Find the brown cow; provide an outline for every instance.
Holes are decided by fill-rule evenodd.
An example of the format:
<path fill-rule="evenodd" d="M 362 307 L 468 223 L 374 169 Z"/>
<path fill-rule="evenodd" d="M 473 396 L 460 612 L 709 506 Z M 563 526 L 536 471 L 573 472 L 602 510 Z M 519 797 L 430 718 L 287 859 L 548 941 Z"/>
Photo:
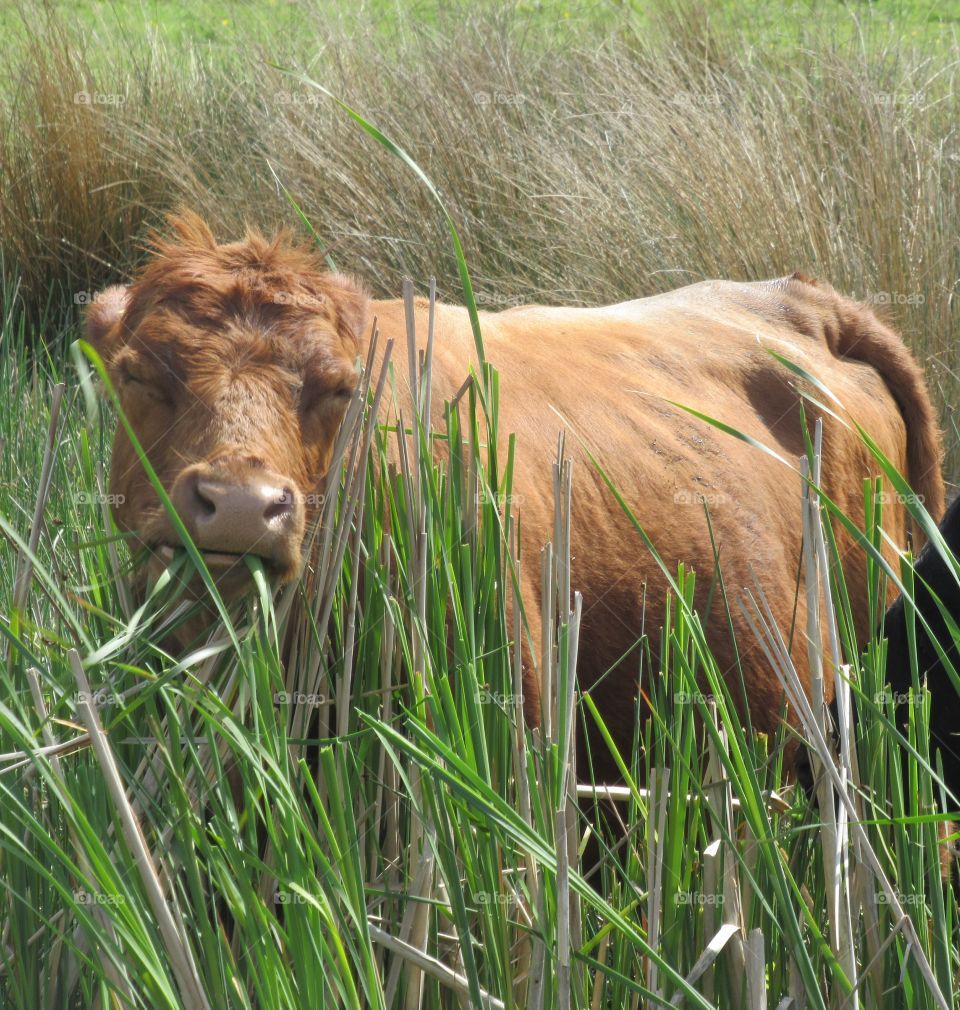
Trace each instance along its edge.
<path fill-rule="evenodd" d="M 726 587 L 735 592 L 759 579 L 783 632 L 805 628 L 804 595 L 796 590 L 801 546 L 800 479 L 784 465 L 669 404 L 687 403 L 761 441 L 792 462 L 802 455 L 801 404 L 794 377 L 767 352 L 776 350 L 823 381 L 909 480 L 938 520 L 944 504 L 939 433 L 920 370 L 900 340 L 865 307 L 797 276 L 761 283 L 705 282 L 668 293 L 602 308 L 524 307 L 480 315 L 486 354 L 501 376 L 500 431 L 517 433 L 516 483 L 528 552 L 552 537 L 553 505 L 550 472 L 561 416 L 587 440 L 672 570 L 683 560 L 700 572 L 700 606 L 705 607 L 715 560 L 701 500 L 708 501 Z M 353 389 L 373 315 L 387 338 L 405 339 L 402 301 L 371 301 L 353 281 L 325 271 L 317 256 L 282 236 L 273 242 L 252 231 L 240 242 L 218 245 L 201 218 L 187 215 L 171 219 L 174 236 L 155 239 L 154 254 L 130 288 L 109 288 L 89 310 L 88 332 L 119 386 L 125 411 L 192 536 L 228 592 L 240 591 L 247 575 L 237 555 L 256 552 L 282 583 L 297 576 L 308 506 L 301 504 L 329 466 L 332 443 Z M 584 597 L 579 676 L 586 686 L 619 661 L 616 673 L 594 695 L 619 740 L 631 739 L 637 663 L 635 649 L 644 613 L 646 630 L 660 627 L 666 586 L 659 570 L 585 456 L 578 450 L 572 519 L 572 582 Z M 166 562 L 179 541 L 121 429 L 115 441 L 111 481 L 117 523 Z M 823 411 L 825 491 L 851 518 L 864 515 L 862 481 L 879 469 L 851 428 Z M 476 352 L 466 309 L 438 304 L 434 362 L 435 404 L 458 389 Z M 753 723 L 764 732 L 775 729 L 782 693 L 736 608 L 732 614 Z M 717 593 L 707 629 L 721 670 L 733 671 L 735 656 Z M 846 573 L 859 633 L 869 631 L 863 557 L 857 554 Z M 885 508 L 885 527 L 895 544 L 907 543 L 907 515 L 900 504 Z M 540 605 L 537 565 L 526 563 L 523 589 L 532 616 Z M 538 719 L 538 678 L 528 670 L 524 696 L 529 720 Z M 798 635 L 792 653 L 806 678 L 806 648 Z M 806 404 L 810 424 L 820 411 Z"/>

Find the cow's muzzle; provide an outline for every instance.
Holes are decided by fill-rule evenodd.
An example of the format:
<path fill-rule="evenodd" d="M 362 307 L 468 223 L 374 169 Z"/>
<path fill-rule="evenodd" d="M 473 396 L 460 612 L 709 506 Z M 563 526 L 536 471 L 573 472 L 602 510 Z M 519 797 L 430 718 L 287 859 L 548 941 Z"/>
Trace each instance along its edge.
<path fill-rule="evenodd" d="M 262 558 L 272 573 L 283 581 L 292 578 L 299 569 L 305 518 L 303 498 L 295 483 L 288 478 L 242 460 L 221 459 L 214 462 L 202 462 L 186 468 L 177 478 L 171 490 L 172 502 L 195 544 L 206 555 L 210 569 L 228 567 L 231 558 L 235 561 L 247 554 Z"/>

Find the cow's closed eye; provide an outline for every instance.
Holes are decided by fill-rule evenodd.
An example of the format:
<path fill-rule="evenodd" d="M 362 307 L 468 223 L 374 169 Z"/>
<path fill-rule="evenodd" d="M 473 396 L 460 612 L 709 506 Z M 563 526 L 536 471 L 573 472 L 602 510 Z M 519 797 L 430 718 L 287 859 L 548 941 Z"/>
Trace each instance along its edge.
<path fill-rule="evenodd" d="M 302 390 L 300 400 L 300 409 L 305 413 L 309 413 L 345 409 L 354 393 L 355 386 L 342 383 L 334 386 L 316 383 L 307 383 Z"/>
<path fill-rule="evenodd" d="M 138 368 L 132 365 L 129 362 L 125 361 L 120 364 L 118 373 L 121 384 L 133 383 L 143 385 L 148 385 L 147 376 Z"/>
<path fill-rule="evenodd" d="M 171 404 L 174 400 L 171 380 L 164 369 L 150 367 L 137 357 L 131 356 L 123 356 L 116 362 L 116 372 L 121 389 L 136 395 L 146 395 L 159 402 Z"/>

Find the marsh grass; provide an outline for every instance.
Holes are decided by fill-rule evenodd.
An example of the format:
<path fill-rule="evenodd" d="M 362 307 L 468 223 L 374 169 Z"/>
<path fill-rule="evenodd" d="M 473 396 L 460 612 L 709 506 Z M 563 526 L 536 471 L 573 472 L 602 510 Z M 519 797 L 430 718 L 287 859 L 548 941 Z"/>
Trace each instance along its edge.
<path fill-rule="evenodd" d="M 33 578 L 14 611 L 14 564 L 4 565 L 2 628 L 8 657 L 0 716 L 0 849 L 2 856 L 0 991 L 6 1007 L 273 1007 L 528 1006 L 540 1008 L 654 1005 L 759 1007 L 789 996 L 810 1006 L 841 1006 L 856 989 L 870 1006 L 948 1006 L 956 967 L 954 906 L 940 884 L 936 840 L 938 785 L 929 770 L 923 705 L 910 723 L 907 790 L 899 788 L 902 746 L 882 705 L 863 704 L 852 740 L 861 757 L 856 779 L 823 742 L 816 753 L 844 779 L 820 796 L 820 811 L 852 803 L 863 828 L 830 825 L 784 777 L 782 743 L 746 733 L 691 607 L 695 573 L 672 573 L 674 600 L 658 657 L 648 648 L 644 688 L 657 715 L 638 725 L 637 747 L 617 757 L 625 777 L 611 816 L 577 801 L 570 754 L 574 727 L 603 719 L 575 682 L 578 607 L 564 534 L 542 557 L 516 556 L 511 487 L 514 460 L 497 454 L 495 372 L 470 382 L 438 433 L 409 417 L 399 469 L 388 464 L 401 433 L 369 423 L 378 396 L 392 396 L 390 372 L 369 378 L 341 438 L 315 557 L 301 585 L 273 600 L 254 562 L 255 594 L 207 643 L 170 656 L 157 629 L 191 563 L 180 557 L 142 609 L 130 611 L 109 546 L 115 542 L 105 510 L 93 506 L 104 445 L 90 439 L 80 394 L 65 397 L 48 495 L 36 510 L 37 481 L 5 488 L 7 557 L 21 563 L 35 528 Z M 553 629 L 549 726 L 533 734 L 523 726 L 518 700 L 519 656 L 510 636 L 515 565 L 543 564 Z M 47 383 L 23 351 L 2 364 L 21 409 L 2 412 L 3 433 L 19 458 L 43 458 Z M 874 643 L 865 663 L 850 655 L 851 679 L 869 699 L 882 683 L 883 647 Z M 561 457 L 554 472 L 560 532 L 574 473 Z M 599 870 L 583 862 L 590 837 L 599 838 Z M 447 462 L 434 462 L 431 441 L 448 440 Z M 762 637 L 777 642 L 754 592 Z M 394 372 L 418 356 L 394 347 Z M 833 585 L 837 612 L 845 607 L 842 585 Z M 835 876 L 837 851 L 848 870 Z"/>

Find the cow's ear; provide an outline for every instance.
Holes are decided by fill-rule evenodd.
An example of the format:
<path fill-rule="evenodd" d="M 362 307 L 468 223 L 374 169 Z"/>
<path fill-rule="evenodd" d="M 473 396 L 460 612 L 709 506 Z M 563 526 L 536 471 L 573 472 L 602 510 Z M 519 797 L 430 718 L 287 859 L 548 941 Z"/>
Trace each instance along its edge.
<path fill-rule="evenodd" d="M 370 300 L 364 289 L 354 280 L 342 274 L 333 273 L 326 276 L 327 293 L 332 300 L 336 309 L 337 325 L 341 338 L 354 344 L 359 349 L 364 344 L 369 324 L 370 312 Z"/>
<path fill-rule="evenodd" d="M 97 294 L 86 310 L 86 339 L 104 360 L 108 361 L 123 342 L 120 322 L 125 313 L 129 303 L 129 292 L 125 286 L 118 285 L 107 288 Z"/>

